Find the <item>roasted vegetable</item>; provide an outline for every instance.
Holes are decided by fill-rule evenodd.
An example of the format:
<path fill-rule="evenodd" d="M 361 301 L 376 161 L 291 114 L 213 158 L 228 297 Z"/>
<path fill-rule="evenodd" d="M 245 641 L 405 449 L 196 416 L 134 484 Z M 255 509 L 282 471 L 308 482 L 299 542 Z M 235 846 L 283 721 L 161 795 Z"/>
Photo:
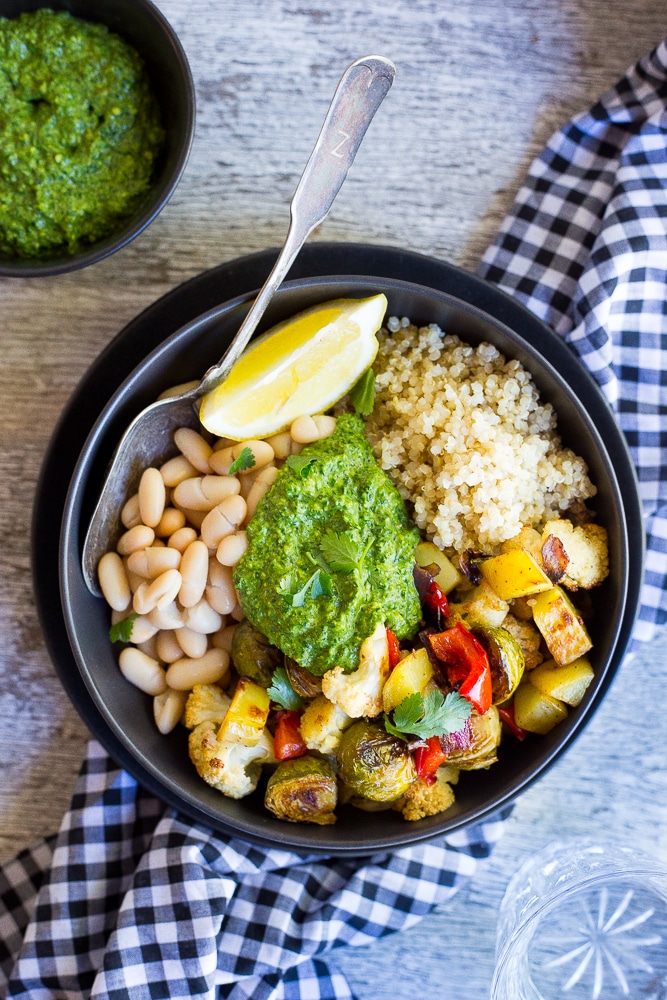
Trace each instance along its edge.
<path fill-rule="evenodd" d="M 507 700 L 519 684 L 524 671 L 524 657 L 519 644 L 506 628 L 502 627 L 493 628 L 485 627 L 479 627 L 472 630 L 475 636 L 485 648 L 490 666 L 492 689 L 492 703 L 497 705 Z"/>
<path fill-rule="evenodd" d="M 532 605 L 534 622 L 541 633 L 551 654 L 557 663 L 566 664 L 586 654 L 592 647 L 592 642 L 580 616 L 569 598 L 560 587 L 553 587 L 546 592 L 536 595 Z"/>
<path fill-rule="evenodd" d="M 270 700 L 266 688 L 245 677 L 241 677 L 238 682 L 230 705 L 220 727 L 219 736 L 221 740 L 249 746 L 253 746 L 259 742 L 267 720 L 270 708 Z"/>
<path fill-rule="evenodd" d="M 558 539 L 566 555 L 565 571 L 560 580 L 565 587 L 574 590 L 580 587 L 587 589 L 597 586 L 605 579 L 609 572 L 608 555 L 608 541 L 606 529 L 598 524 L 590 523 L 575 527 L 569 520 L 559 519 L 547 522 L 542 535 L 543 545 L 547 547 L 552 539 Z"/>
<path fill-rule="evenodd" d="M 321 693 L 322 687 L 321 678 L 317 677 L 308 670 L 302 667 L 290 657 L 285 657 L 285 661 L 284 665 L 291 684 L 295 692 L 303 698 L 307 699 L 315 697 Z"/>
<path fill-rule="evenodd" d="M 502 553 L 480 563 L 480 572 L 486 581 L 501 600 L 507 601 L 530 594 L 535 594 L 550 588 L 552 584 L 536 560 L 530 552 L 522 548 L 517 548 Z"/>
<path fill-rule="evenodd" d="M 415 561 L 418 566 L 427 569 L 444 594 L 447 595 L 464 581 L 462 575 L 447 556 L 433 543 L 428 541 L 417 544 L 415 551 Z"/>
<path fill-rule="evenodd" d="M 448 763 L 462 770 L 474 770 L 488 767 L 497 761 L 497 748 L 501 741 L 502 729 L 498 710 L 494 705 L 482 715 L 473 713 L 468 722 L 472 736 L 464 749 L 457 749 L 450 744 L 450 750 L 448 754 Z"/>
<path fill-rule="evenodd" d="M 463 697 L 470 702 L 480 715 L 484 714 L 489 708 L 492 702 L 492 681 L 489 661 L 486 650 L 469 628 L 460 621 L 454 626 L 442 632 L 430 635 L 428 639 L 431 649 L 443 664 L 443 669 L 448 682 Z"/>
<path fill-rule="evenodd" d="M 231 658 L 237 672 L 241 676 L 247 677 L 264 687 L 268 687 L 271 683 L 274 670 L 283 665 L 283 655 L 258 629 L 246 619 L 237 625 L 234 631 L 231 649 Z"/>
<path fill-rule="evenodd" d="M 184 722 L 187 729 L 192 729 L 203 722 L 215 722 L 219 726 L 224 718 L 231 703 L 231 699 L 217 684 L 196 685 L 187 697 L 184 715 Z"/>
<path fill-rule="evenodd" d="M 340 708 L 323 695 L 317 695 L 306 707 L 302 715 L 300 725 L 301 733 L 307 747 L 312 750 L 316 750 L 323 754 L 334 754 L 338 747 L 343 732 L 352 722 L 351 718 Z"/>
<path fill-rule="evenodd" d="M 389 713 L 409 695 L 415 692 L 423 694 L 434 673 L 427 651 L 423 648 L 418 648 L 407 655 L 395 666 L 384 686 L 382 694 L 383 706 L 383 711 Z"/>
<path fill-rule="evenodd" d="M 594 672 L 589 660 L 585 657 L 581 657 L 567 664 L 559 665 L 552 660 L 545 662 L 529 674 L 530 682 L 542 693 L 565 702 L 572 707 L 578 705 L 581 701 L 594 676 Z"/>
<path fill-rule="evenodd" d="M 256 745 L 250 747 L 221 740 L 217 731 L 218 727 L 215 722 L 205 721 L 197 725 L 189 735 L 189 753 L 199 775 L 210 785 L 227 796 L 236 799 L 245 797 L 255 790 L 259 780 L 263 763 L 274 761 L 272 737 L 265 729 Z"/>
<path fill-rule="evenodd" d="M 360 649 L 358 669 L 352 673 L 346 673 L 339 666 L 325 673 L 322 679 L 322 691 L 328 699 L 336 704 L 351 718 L 372 717 L 379 715 L 382 711 L 382 692 L 390 671 L 387 635 L 384 624 L 378 624 L 372 635 L 363 642 Z"/>
<path fill-rule="evenodd" d="M 547 733 L 567 717 L 568 711 L 565 703 L 541 692 L 527 679 L 517 689 L 514 696 L 514 715 L 516 723 L 521 729 L 542 735 Z"/>
<path fill-rule="evenodd" d="M 307 755 L 280 764 L 268 780 L 264 801 L 265 806 L 278 818 L 290 822 L 308 822 L 320 825 L 331 825 L 337 820 L 334 811 L 337 801 L 337 787 L 336 776 L 331 766 L 325 759 Z"/>
<path fill-rule="evenodd" d="M 377 723 L 359 720 L 343 733 L 337 753 L 340 779 L 357 795 L 373 801 L 393 801 L 403 794 L 416 777 L 414 761 L 405 741 L 389 734 Z"/>
<path fill-rule="evenodd" d="M 509 603 L 499 597 L 486 581 L 482 580 L 480 584 L 464 595 L 463 600 L 455 602 L 450 600 L 449 608 L 450 618 L 454 620 L 463 619 L 470 625 L 495 626 L 501 625 L 509 610 Z"/>
<path fill-rule="evenodd" d="M 393 809 L 400 812 L 405 820 L 414 821 L 443 812 L 454 804 L 455 798 L 451 785 L 458 781 L 458 772 L 454 767 L 444 766 L 438 770 L 432 783 L 427 784 L 420 780 L 415 781 L 394 805 Z"/>
<path fill-rule="evenodd" d="M 303 756 L 307 753 L 307 746 L 303 738 L 300 727 L 300 716 L 297 711 L 289 710 L 283 710 L 277 713 L 274 735 L 274 754 L 277 760 L 283 761 Z"/>

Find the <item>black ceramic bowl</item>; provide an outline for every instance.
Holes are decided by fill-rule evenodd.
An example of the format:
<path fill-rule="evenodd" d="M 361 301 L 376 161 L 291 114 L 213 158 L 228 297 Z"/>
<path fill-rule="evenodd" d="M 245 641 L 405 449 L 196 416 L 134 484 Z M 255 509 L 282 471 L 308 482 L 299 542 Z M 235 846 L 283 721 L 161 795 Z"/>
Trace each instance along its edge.
<path fill-rule="evenodd" d="M 164 146 L 158 159 L 152 184 L 139 208 L 114 232 L 75 254 L 62 253 L 36 258 L 0 256 L 0 276 L 15 277 L 37 277 L 73 271 L 101 260 L 125 246 L 148 226 L 165 206 L 177 186 L 186 164 L 192 143 L 195 120 L 195 95 L 191 72 L 180 41 L 164 16 L 150 0 L 19 0 L 0 0 L 0 17 L 11 18 L 43 8 L 68 11 L 74 17 L 103 24 L 133 47 L 143 59 L 160 109 L 162 122 L 166 134 Z"/>
<path fill-rule="evenodd" d="M 344 806 L 335 826 L 292 825 L 275 820 L 263 807 L 261 791 L 241 801 L 226 799 L 199 779 L 187 756 L 187 733 L 181 728 L 164 738 L 153 725 L 151 701 L 122 679 L 108 638 L 109 612 L 103 600 L 91 596 L 84 583 L 80 563 L 82 542 L 107 463 L 122 431 L 136 413 L 168 386 L 199 375 L 222 354 L 248 308 L 248 295 L 231 301 L 192 321 L 162 343 L 132 371 L 109 400 L 83 446 L 69 483 L 62 525 L 59 565 L 61 598 L 69 643 L 100 738 L 142 781 L 185 814 L 216 829 L 266 844 L 279 844 L 301 850 L 362 854 L 434 837 L 491 816 L 540 776 L 564 751 L 589 720 L 612 678 L 629 635 L 639 591 L 632 581 L 641 575 L 641 516 L 633 472 L 621 434 L 597 388 L 579 362 L 550 330 L 492 286 L 466 275 L 462 284 L 492 310 L 486 312 L 455 294 L 385 277 L 317 277 L 287 283 L 277 294 L 262 324 L 263 329 L 317 302 L 341 296 L 360 297 L 383 291 L 389 299 L 389 314 L 407 315 L 420 324 L 434 322 L 472 343 L 491 341 L 507 356 L 517 358 L 532 374 L 543 398 L 556 406 L 562 438 L 586 459 L 599 491 L 594 503 L 600 520 L 609 531 L 611 574 L 594 596 L 599 612 L 592 625 L 595 677 L 582 704 L 546 737 L 530 737 L 522 744 L 507 738 L 502 743 L 499 763 L 487 771 L 462 773 L 453 808 L 441 815 L 410 824 L 395 812 L 365 813 Z M 513 329 L 496 317 L 512 316 Z"/>

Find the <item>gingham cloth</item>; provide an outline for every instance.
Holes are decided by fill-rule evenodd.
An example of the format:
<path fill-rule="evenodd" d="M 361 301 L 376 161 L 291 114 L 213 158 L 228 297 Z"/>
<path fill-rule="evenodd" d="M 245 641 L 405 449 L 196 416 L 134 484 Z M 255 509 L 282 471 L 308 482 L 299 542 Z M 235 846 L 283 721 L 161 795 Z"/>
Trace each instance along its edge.
<path fill-rule="evenodd" d="M 343 976 L 329 969 L 322 956 L 337 946 L 363 944 L 411 925 L 451 896 L 489 852 L 503 830 L 503 818 L 427 843 L 364 859 L 308 857 L 224 838 L 189 822 L 142 789 L 93 740 L 61 832 L 24 852 L 0 871 L 0 996 L 33 1000 L 224 998 L 339 1000 L 353 996 Z M 663 459 L 667 426 L 663 421 L 667 364 L 667 41 L 637 65 L 589 112 L 577 117 L 555 135 L 531 169 L 510 216 L 481 264 L 481 274 L 514 294 L 565 338 L 597 378 L 627 437 L 638 471 L 648 530 L 648 552 L 641 610 L 631 646 L 647 641 L 667 617 L 667 467 Z"/>

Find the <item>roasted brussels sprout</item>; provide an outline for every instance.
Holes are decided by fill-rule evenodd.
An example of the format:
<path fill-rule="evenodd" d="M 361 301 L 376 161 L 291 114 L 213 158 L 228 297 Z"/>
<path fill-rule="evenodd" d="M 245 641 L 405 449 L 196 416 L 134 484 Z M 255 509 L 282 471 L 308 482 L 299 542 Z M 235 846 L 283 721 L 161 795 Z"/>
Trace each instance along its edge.
<path fill-rule="evenodd" d="M 377 802 L 390 802 L 401 796 L 416 778 L 416 772 L 412 756 L 404 741 L 387 733 L 379 723 L 359 720 L 343 733 L 337 754 L 340 779 L 359 796 Z"/>
<path fill-rule="evenodd" d="M 319 695 L 322 690 L 322 681 L 320 677 L 317 677 L 290 657 L 285 657 L 284 665 L 291 684 L 295 692 L 303 698 L 313 698 Z"/>
<path fill-rule="evenodd" d="M 473 627 L 472 631 L 475 636 L 485 648 L 489 661 L 492 679 L 492 698 L 493 704 L 499 704 L 507 700 L 512 694 L 518 685 L 523 675 L 525 662 L 524 655 L 518 642 L 508 630 L 501 627 Z"/>
<path fill-rule="evenodd" d="M 493 706 L 482 715 L 474 713 L 469 717 L 470 738 L 466 741 L 467 745 L 459 749 L 453 747 L 448 754 L 447 764 L 463 770 L 474 770 L 488 767 L 497 761 L 497 748 L 500 743 L 502 732 L 501 722 L 497 708 Z"/>
<path fill-rule="evenodd" d="M 270 777 L 266 788 L 264 804 L 277 818 L 290 822 L 309 822 L 328 826 L 336 821 L 334 811 L 337 800 L 337 785 L 336 776 L 331 766 L 325 759 L 308 755 L 282 762 Z"/>
<path fill-rule="evenodd" d="M 283 654 L 278 648 L 270 644 L 267 638 L 254 626 L 246 619 L 239 623 L 234 632 L 232 641 L 231 656 L 232 661 L 239 675 L 247 677 L 266 688 L 270 686 L 274 670 L 283 665 Z"/>

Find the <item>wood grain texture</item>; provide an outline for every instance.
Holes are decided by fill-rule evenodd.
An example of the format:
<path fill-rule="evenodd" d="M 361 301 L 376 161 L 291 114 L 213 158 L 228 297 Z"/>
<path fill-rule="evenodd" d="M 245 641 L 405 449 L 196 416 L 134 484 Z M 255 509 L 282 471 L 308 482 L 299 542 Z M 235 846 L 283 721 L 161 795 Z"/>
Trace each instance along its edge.
<path fill-rule="evenodd" d="M 135 242 L 104 262 L 71 275 L 30 280 L 0 279 L 0 501 L 2 645 L 0 659 L 0 861 L 57 826 L 68 803 L 88 734 L 60 687 L 42 640 L 31 589 L 29 549 L 31 507 L 42 458 L 59 415 L 86 369 L 120 329 L 141 310 L 181 282 L 218 263 L 283 242 L 288 204 L 341 72 L 351 60 L 373 51 L 389 56 L 398 64 L 397 82 L 375 120 L 331 214 L 313 238 L 403 246 L 473 269 L 510 206 L 529 163 L 556 127 L 600 96 L 635 60 L 656 45 L 667 29 L 664 0 L 461 0 L 457 4 L 434 0 L 336 0 L 157 0 L 180 36 L 191 64 L 197 92 L 197 126 L 193 149 L 183 180 L 163 213 Z M 487 996 L 492 971 L 496 911 L 508 878 L 522 859 L 554 837 L 599 830 L 667 857 L 667 787 L 662 720 L 667 642 L 663 639 L 622 671 L 590 727 L 554 769 L 520 799 L 497 851 L 450 904 L 410 932 L 338 958 L 361 1000 L 412 998 L 417 983 L 422 997 L 444 1000 Z"/>

